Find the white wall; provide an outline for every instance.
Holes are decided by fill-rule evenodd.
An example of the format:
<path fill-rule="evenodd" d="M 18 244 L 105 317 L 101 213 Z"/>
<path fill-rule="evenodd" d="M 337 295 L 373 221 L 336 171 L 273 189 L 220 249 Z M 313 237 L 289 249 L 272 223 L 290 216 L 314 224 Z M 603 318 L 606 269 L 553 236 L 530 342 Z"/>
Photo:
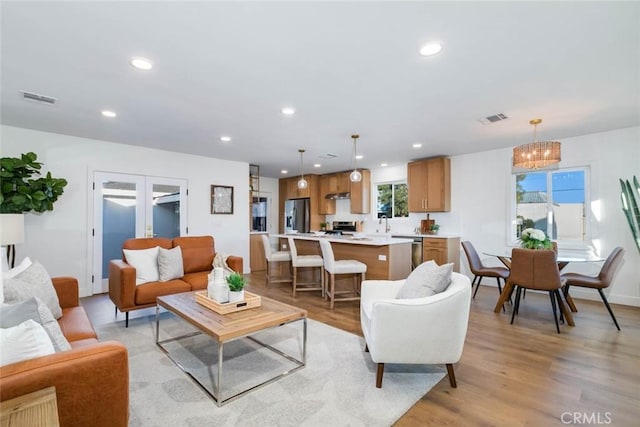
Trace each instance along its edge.
<path fill-rule="evenodd" d="M 92 226 L 93 210 L 90 184 L 94 171 L 105 171 L 163 177 L 182 178 L 188 181 L 189 193 L 187 210 L 189 235 L 214 235 L 216 251 L 243 256 L 245 273 L 249 271 L 249 218 L 248 163 L 236 162 L 75 137 L 6 126 L 1 126 L 2 156 L 18 157 L 21 153 L 33 151 L 44 165 L 44 170 L 51 172 L 53 176 L 67 179 L 68 185 L 51 212 L 25 215 L 25 243 L 17 246 L 18 261 L 26 255 L 41 262 L 52 276 L 68 275 L 79 279 L 82 297 L 92 294 L 90 285 L 92 248 L 89 237 Z M 234 186 L 234 215 L 210 215 L 210 186 L 213 184 Z"/>
<path fill-rule="evenodd" d="M 593 215 L 589 225 L 593 244 L 599 256 L 606 257 L 615 246 L 622 246 L 626 251 L 623 264 L 616 276 L 612 285 L 606 292 L 610 302 L 640 306 L 640 254 L 633 241 L 632 234 L 621 208 L 619 178 L 630 179 L 635 175 L 640 177 L 640 126 L 607 132 L 562 139 L 562 168 L 590 166 L 590 190 Z M 451 157 L 451 212 L 431 214 L 431 218 L 441 225 L 440 234 L 454 234 L 473 243 L 487 265 L 500 265 L 498 260 L 481 252 L 502 252 L 509 246 L 508 225 L 510 218 L 511 148 Z M 372 170 L 372 195 L 377 183 L 406 180 L 406 165 Z M 427 214 L 410 214 L 409 219 L 394 219 L 390 221 L 392 233 L 412 232 Z M 573 271 L 596 275 L 602 264 L 594 263 L 577 264 L 568 264 L 564 271 Z M 571 293 L 577 297 L 600 300 L 596 291 L 575 289 Z M 365 223 L 365 232 L 375 232 L 377 223 L 372 214 Z M 462 269 L 469 275 L 465 256 L 461 251 Z M 374 199 L 371 212 L 376 209 Z"/>

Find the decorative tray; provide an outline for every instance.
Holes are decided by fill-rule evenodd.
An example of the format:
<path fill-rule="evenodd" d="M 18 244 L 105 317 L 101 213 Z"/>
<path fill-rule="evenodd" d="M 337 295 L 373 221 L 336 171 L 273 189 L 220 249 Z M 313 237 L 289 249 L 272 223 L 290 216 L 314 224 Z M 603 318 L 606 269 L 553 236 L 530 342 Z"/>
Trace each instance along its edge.
<path fill-rule="evenodd" d="M 196 302 L 220 314 L 227 314 L 248 309 L 260 307 L 261 305 L 261 296 L 245 291 L 244 292 L 244 301 L 237 301 L 229 303 L 220 303 L 208 297 L 207 290 L 196 291 Z"/>

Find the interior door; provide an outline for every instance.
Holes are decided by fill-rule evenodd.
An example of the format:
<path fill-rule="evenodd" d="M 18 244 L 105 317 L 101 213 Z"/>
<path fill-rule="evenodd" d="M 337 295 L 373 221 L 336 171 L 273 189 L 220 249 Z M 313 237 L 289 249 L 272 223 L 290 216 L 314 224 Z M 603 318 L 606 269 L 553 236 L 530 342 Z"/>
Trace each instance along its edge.
<path fill-rule="evenodd" d="M 158 236 L 171 238 L 187 234 L 186 206 L 187 186 L 186 180 L 104 172 L 95 172 L 93 190 L 94 219 L 92 236 L 93 256 L 92 262 L 93 268 L 91 278 L 93 285 L 93 294 L 108 292 L 108 264 L 111 259 L 122 259 L 122 243 L 129 238 Z"/>

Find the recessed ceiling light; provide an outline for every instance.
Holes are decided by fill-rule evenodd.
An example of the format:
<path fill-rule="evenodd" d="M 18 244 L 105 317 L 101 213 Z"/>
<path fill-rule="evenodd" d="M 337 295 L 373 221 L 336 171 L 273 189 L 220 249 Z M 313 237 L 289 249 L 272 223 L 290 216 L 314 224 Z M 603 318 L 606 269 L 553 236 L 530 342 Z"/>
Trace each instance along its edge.
<path fill-rule="evenodd" d="M 425 56 L 431 56 L 435 55 L 441 51 L 442 49 L 442 45 L 438 42 L 431 42 L 424 44 L 420 49 L 420 55 Z"/>
<path fill-rule="evenodd" d="M 382 167 L 386 167 L 389 165 L 386 163 L 381 163 L 380 166 Z"/>
<path fill-rule="evenodd" d="M 139 57 L 135 57 L 131 59 L 130 64 L 134 67 L 138 69 L 147 71 L 152 69 L 153 65 L 151 61 L 145 58 Z"/>
<path fill-rule="evenodd" d="M 118 115 L 114 112 L 109 110 L 103 110 L 101 113 L 103 116 L 111 118 L 114 118 Z"/>
<path fill-rule="evenodd" d="M 281 109 L 282 114 L 287 115 L 291 115 L 295 114 L 295 109 L 290 107 L 285 107 Z"/>
<path fill-rule="evenodd" d="M 282 175 L 283 174 L 287 174 L 288 172 L 288 170 L 281 170 Z"/>
<path fill-rule="evenodd" d="M 363 158 L 363 155 L 356 155 L 355 158 L 359 160 Z"/>
<path fill-rule="evenodd" d="M 221 136 L 220 139 L 222 142 L 229 142 L 231 141 L 231 137 L 229 136 Z"/>
<path fill-rule="evenodd" d="M 322 165 L 318 163 L 316 163 L 312 166 L 315 168 L 320 168 Z"/>
<path fill-rule="evenodd" d="M 414 148 L 421 148 L 422 146 L 422 144 L 420 143 L 415 143 L 411 146 Z"/>

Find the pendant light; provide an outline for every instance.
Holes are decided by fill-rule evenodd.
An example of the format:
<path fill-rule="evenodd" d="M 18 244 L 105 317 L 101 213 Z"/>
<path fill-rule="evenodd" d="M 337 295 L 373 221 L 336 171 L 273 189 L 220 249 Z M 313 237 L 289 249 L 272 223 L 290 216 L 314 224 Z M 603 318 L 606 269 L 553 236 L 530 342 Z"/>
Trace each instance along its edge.
<path fill-rule="evenodd" d="M 353 150 L 354 166 L 354 170 L 351 172 L 350 177 L 350 181 L 353 182 L 360 182 L 362 179 L 362 175 L 357 169 L 357 140 L 359 137 L 358 133 L 351 136 L 353 140 Z"/>
<path fill-rule="evenodd" d="M 536 141 L 537 131 L 537 125 L 541 123 L 543 119 L 530 119 L 530 124 L 534 126 L 533 138 L 533 142 L 521 145 L 513 149 L 513 166 L 516 167 L 531 169 L 536 169 L 561 162 L 561 143 L 557 141 Z"/>
<path fill-rule="evenodd" d="M 300 174 L 301 176 L 297 183 L 298 190 L 299 189 L 306 189 L 308 186 L 308 182 L 304 179 L 303 170 L 303 153 L 306 151 L 303 149 L 299 149 L 300 157 Z"/>

